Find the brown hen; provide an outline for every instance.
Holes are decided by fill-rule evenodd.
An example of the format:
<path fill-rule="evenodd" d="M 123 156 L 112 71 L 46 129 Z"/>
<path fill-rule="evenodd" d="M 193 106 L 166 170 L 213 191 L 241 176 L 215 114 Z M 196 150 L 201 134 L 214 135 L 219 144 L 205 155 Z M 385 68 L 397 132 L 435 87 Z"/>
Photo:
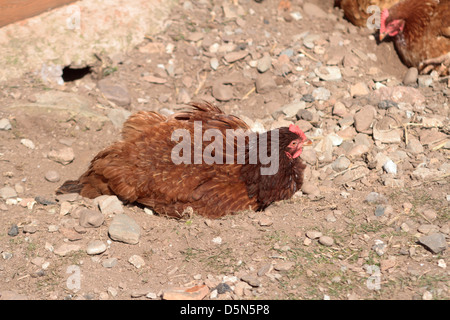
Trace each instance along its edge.
<path fill-rule="evenodd" d="M 427 73 L 434 69 L 440 74 L 444 75 L 449 73 L 450 63 L 450 0 L 404 0 L 382 12 L 381 17 L 380 40 L 387 36 L 393 37 L 396 49 L 400 57 L 405 64 L 410 67 L 418 67 L 422 73 Z"/>
<path fill-rule="evenodd" d="M 368 10 L 369 6 L 378 6 L 379 10 L 378 14 L 383 10 L 390 7 L 395 4 L 401 0 L 335 0 L 335 6 L 339 6 L 343 9 L 345 18 L 349 20 L 354 25 L 363 27 L 367 25 L 368 19 L 377 12 L 370 10 Z"/>
<path fill-rule="evenodd" d="M 113 144 L 102 151 L 92 160 L 89 168 L 77 181 L 67 181 L 58 189 L 57 193 L 79 192 L 84 197 L 93 198 L 103 195 L 116 195 L 123 201 L 129 203 L 136 202 L 152 208 L 160 214 L 178 218 L 183 217 L 190 206 L 196 214 L 214 218 L 248 209 L 255 210 L 262 210 L 275 201 L 291 198 L 294 193 L 302 187 L 305 166 L 299 157 L 303 146 L 311 143 L 297 126 L 284 127 L 260 134 L 251 133 L 248 126 L 239 118 L 225 114 L 217 107 L 207 103 L 194 103 L 191 110 L 172 115 L 168 118 L 154 112 L 141 111 L 133 115 L 125 122 L 122 133 L 122 140 Z"/>

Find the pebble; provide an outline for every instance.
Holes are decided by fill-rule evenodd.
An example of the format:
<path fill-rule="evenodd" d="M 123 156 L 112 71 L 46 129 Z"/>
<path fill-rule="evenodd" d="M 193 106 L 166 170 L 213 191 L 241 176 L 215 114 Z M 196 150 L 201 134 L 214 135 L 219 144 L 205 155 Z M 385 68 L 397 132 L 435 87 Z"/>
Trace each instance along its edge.
<path fill-rule="evenodd" d="M 331 95 L 331 92 L 327 89 L 322 87 L 318 87 L 312 91 L 312 96 L 315 100 L 322 101 L 328 101 Z"/>
<path fill-rule="evenodd" d="M 21 139 L 20 141 L 22 145 L 23 145 L 28 148 L 33 150 L 34 148 L 35 150 L 35 145 L 31 140 L 27 139 Z"/>
<path fill-rule="evenodd" d="M 19 231 L 18 226 L 15 224 L 13 224 L 8 231 L 8 235 L 12 237 L 14 237 L 18 235 Z"/>
<path fill-rule="evenodd" d="M 393 161 L 389 159 L 383 166 L 383 169 L 387 172 L 385 173 L 395 174 L 393 175 L 397 174 L 397 166 Z"/>
<path fill-rule="evenodd" d="M 102 266 L 106 268 L 112 268 L 117 265 L 118 261 L 118 259 L 116 258 L 108 258 L 110 259 L 106 259 L 102 262 Z"/>
<path fill-rule="evenodd" d="M 335 66 L 327 66 L 319 68 L 318 68 L 314 70 L 315 74 L 322 80 L 327 81 L 337 81 L 342 79 L 342 75 L 340 70 L 339 67 Z"/>
<path fill-rule="evenodd" d="M 257 61 L 257 70 L 261 73 L 263 73 L 269 70 L 272 64 L 272 59 L 270 55 L 268 54 L 264 54 L 264 56 Z"/>
<path fill-rule="evenodd" d="M 225 84 L 220 81 L 216 81 L 213 86 L 212 89 L 212 94 L 215 99 L 219 101 L 228 101 L 232 99 L 234 95 L 233 94 L 233 87 L 230 85 Z"/>
<path fill-rule="evenodd" d="M 79 213 L 79 222 L 80 226 L 88 228 L 96 228 L 102 225 L 104 221 L 104 216 L 101 212 L 93 210 L 87 209 L 82 209 Z"/>
<path fill-rule="evenodd" d="M 351 162 L 349 159 L 344 156 L 337 158 L 331 165 L 332 169 L 337 172 L 340 172 L 347 169 L 350 166 Z"/>
<path fill-rule="evenodd" d="M 431 224 L 423 224 L 419 226 L 417 230 L 418 230 L 420 233 L 428 235 L 427 234 L 437 233 L 439 230 L 439 226 Z"/>
<path fill-rule="evenodd" d="M 15 189 L 11 187 L 7 186 L 0 189 L 0 196 L 2 199 L 6 199 L 13 198 L 17 197 L 17 193 Z"/>
<path fill-rule="evenodd" d="M 351 86 L 350 91 L 350 95 L 353 97 L 359 97 L 367 95 L 370 93 L 369 89 L 365 83 L 363 82 L 359 82 Z"/>
<path fill-rule="evenodd" d="M 0 130 L 11 130 L 12 127 L 10 121 L 8 119 L 4 118 L 0 119 Z"/>
<path fill-rule="evenodd" d="M 412 85 L 416 84 L 418 77 L 418 69 L 414 67 L 410 68 L 409 68 L 405 75 L 403 79 L 403 84 L 406 85 Z"/>
<path fill-rule="evenodd" d="M 210 66 L 213 70 L 217 70 L 219 66 L 219 62 L 217 58 L 214 57 L 210 59 Z"/>
<path fill-rule="evenodd" d="M 53 150 L 48 153 L 47 158 L 53 161 L 60 163 L 64 165 L 68 165 L 69 164 L 74 160 L 75 156 L 73 149 L 70 147 L 66 147 L 58 150 Z"/>
<path fill-rule="evenodd" d="M 295 264 L 294 262 L 286 261 L 287 262 L 282 262 L 276 263 L 273 267 L 275 270 L 280 271 L 287 271 L 291 269 L 291 268 L 295 266 Z"/>
<path fill-rule="evenodd" d="M 372 248 L 379 256 L 382 256 L 385 252 L 385 250 L 387 246 L 382 240 L 377 239 L 374 241 L 375 243 Z"/>
<path fill-rule="evenodd" d="M 334 239 L 328 236 L 321 236 L 319 239 L 319 243 L 326 246 L 332 246 L 334 243 Z"/>
<path fill-rule="evenodd" d="M 355 128 L 357 132 L 363 132 L 367 131 L 370 127 L 373 121 L 376 114 L 376 109 L 372 106 L 365 106 L 359 111 L 355 114 L 354 118 Z"/>
<path fill-rule="evenodd" d="M 61 256 L 65 256 L 70 253 L 75 251 L 79 251 L 81 246 L 73 244 L 67 244 L 65 243 L 61 245 L 53 251 L 56 255 Z"/>
<path fill-rule="evenodd" d="M 385 206 L 383 205 L 377 205 L 375 211 L 375 216 L 379 217 L 384 215 L 385 213 Z"/>
<path fill-rule="evenodd" d="M 87 254 L 91 255 L 95 255 L 100 254 L 106 251 L 107 247 L 105 243 L 103 241 L 99 240 L 94 240 L 90 242 L 89 242 L 86 250 Z"/>
<path fill-rule="evenodd" d="M 248 52 L 244 50 L 242 50 L 240 51 L 227 53 L 224 57 L 224 58 L 227 63 L 231 63 L 235 62 L 244 58 L 248 55 Z"/>
<path fill-rule="evenodd" d="M 60 176 L 58 172 L 53 170 L 52 170 L 45 172 L 45 179 L 50 182 L 59 182 L 61 177 Z"/>
<path fill-rule="evenodd" d="M 424 149 L 422 145 L 419 140 L 414 138 L 410 138 L 408 141 L 408 143 L 406 146 L 406 150 L 414 154 L 419 154 L 424 152 Z"/>
<path fill-rule="evenodd" d="M 447 247 L 446 239 L 444 234 L 440 233 L 433 233 L 433 234 L 425 236 L 423 236 L 419 239 L 419 243 L 423 245 L 436 254 L 441 252 L 445 250 Z"/>
<path fill-rule="evenodd" d="M 138 269 L 139 269 L 144 266 L 145 266 L 145 262 L 144 260 L 141 256 L 137 255 L 132 255 L 128 260 L 128 262 Z"/>
<path fill-rule="evenodd" d="M 306 231 L 306 236 L 310 239 L 314 239 L 312 240 L 322 237 L 322 233 L 318 231 L 310 230 L 311 231 Z"/>
<path fill-rule="evenodd" d="M 256 88 L 256 92 L 262 94 L 267 93 L 273 90 L 277 87 L 277 85 L 271 74 L 265 73 L 263 74 L 259 74 L 256 79 L 255 84 Z"/>
<path fill-rule="evenodd" d="M 120 214 L 124 213 L 123 204 L 115 195 L 109 196 L 111 195 L 103 195 L 96 198 L 95 197 L 94 203 L 97 203 L 103 215 L 107 216 L 115 214 Z"/>
<path fill-rule="evenodd" d="M 108 230 L 110 238 L 115 241 L 119 241 L 131 244 L 136 244 L 139 242 L 140 234 L 140 228 L 138 224 L 131 218 L 124 214 L 117 214 L 113 219 L 110 226 Z"/>
<path fill-rule="evenodd" d="M 248 274 L 244 274 L 246 275 L 241 276 L 241 280 L 247 283 L 253 287 L 258 287 L 262 284 L 261 283 L 257 276 L 252 275 Z"/>

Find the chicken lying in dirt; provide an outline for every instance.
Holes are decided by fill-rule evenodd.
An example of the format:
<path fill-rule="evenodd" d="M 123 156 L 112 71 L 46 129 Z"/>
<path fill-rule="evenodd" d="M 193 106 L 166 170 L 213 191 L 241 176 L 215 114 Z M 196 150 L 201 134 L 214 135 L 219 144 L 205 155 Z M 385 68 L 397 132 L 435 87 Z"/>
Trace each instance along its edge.
<path fill-rule="evenodd" d="M 142 111 L 133 115 L 125 122 L 122 132 L 122 139 L 103 150 L 92 160 L 89 168 L 78 180 L 65 182 L 56 193 L 80 193 L 83 197 L 93 198 L 103 195 L 116 195 L 127 204 L 136 202 L 153 209 L 160 214 L 178 218 L 184 217 L 191 207 L 195 213 L 206 217 L 215 218 L 245 210 L 263 210 L 273 202 L 291 198 L 302 186 L 305 166 L 299 157 L 304 146 L 312 143 L 297 126 L 284 127 L 260 134 L 252 133 L 244 122 L 237 117 L 225 114 L 217 107 L 207 103 L 193 103 L 188 111 L 177 113 L 167 118 L 159 113 Z"/>
<path fill-rule="evenodd" d="M 382 40 L 388 35 L 394 39 L 396 49 L 400 57 L 405 64 L 410 67 L 417 67 L 423 73 L 427 73 L 434 69 L 441 75 L 445 75 L 449 74 L 450 64 L 450 0 L 406 0 L 398 3 L 390 8 L 383 11 L 381 17 L 380 40 Z"/>

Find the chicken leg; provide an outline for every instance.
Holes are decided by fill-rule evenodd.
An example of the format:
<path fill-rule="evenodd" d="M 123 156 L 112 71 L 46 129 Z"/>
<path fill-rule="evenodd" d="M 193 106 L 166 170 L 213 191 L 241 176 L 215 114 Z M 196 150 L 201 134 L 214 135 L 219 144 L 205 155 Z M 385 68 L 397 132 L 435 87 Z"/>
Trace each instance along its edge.
<path fill-rule="evenodd" d="M 438 57 L 429 59 L 422 61 L 419 67 L 419 70 L 420 68 L 422 74 L 426 74 L 433 70 L 433 69 L 437 71 L 439 75 L 447 75 L 450 71 L 450 52 L 447 53 Z"/>

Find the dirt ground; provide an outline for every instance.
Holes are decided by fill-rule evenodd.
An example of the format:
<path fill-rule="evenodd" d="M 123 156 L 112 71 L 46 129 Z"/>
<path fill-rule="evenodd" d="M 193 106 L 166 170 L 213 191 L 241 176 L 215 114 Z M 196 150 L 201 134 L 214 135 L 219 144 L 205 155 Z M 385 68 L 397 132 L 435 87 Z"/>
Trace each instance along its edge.
<path fill-rule="evenodd" d="M 277 11 L 278 0 L 255 1 L 240 0 L 238 7 L 231 1 L 205 1 L 181 1 L 173 10 L 164 32 L 147 38 L 135 50 L 111 57 L 103 57 L 81 77 L 75 71 L 62 86 L 43 82 L 34 74 L 0 84 L 0 118 L 8 119 L 11 129 L 0 131 L 0 188 L 10 187 L 17 195 L 0 199 L 0 299 L 16 298 L 39 299 L 162 299 L 164 292 L 174 287 L 190 288 L 205 285 L 208 289 L 204 299 L 430 299 L 449 300 L 449 259 L 448 248 L 435 253 L 418 241 L 425 236 L 438 233 L 448 242 L 450 234 L 449 207 L 449 147 L 449 88 L 447 82 L 434 79 L 432 85 L 405 87 L 421 94 L 425 101 L 400 101 L 396 115 L 401 123 L 416 123 L 401 127 L 401 142 L 387 143 L 375 139 L 372 126 L 365 135 L 371 141 L 367 152 L 349 157 L 352 165 L 343 171 L 336 171 L 330 165 L 347 151 L 332 145 L 331 158 L 324 160 L 317 146 L 326 134 L 343 129 L 340 115 L 332 109 L 339 103 L 354 116 L 364 106 L 373 105 L 377 112 L 375 119 L 380 121 L 388 113 L 370 98 L 378 83 L 391 87 L 400 86 L 407 68 L 401 63 L 391 42 L 377 43 L 373 30 L 356 28 L 343 18 L 342 12 L 330 1 L 292 1 L 291 14 Z M 176 111 L 190 101 L 207 100 L 252 124 L 258 122 L 267 128 L 297 122 L 297 118 L 281 113 L 283 107 L 303 98 L 312 117 L 302 116 L 310 125 L 306 134 L 314 140 L 315 159 L 307 159 L 306 179 L 314 190 L 296 194 L 293 199 L 273 204 L 265 212 L 245 212 L 213 221 L 196 215 L 186 220 L 170 219 L 146 212 L 141 206 L 124 205 L 124 213 L 136 221 L 141 230 L 139 242 L 133 245 L 109 239 L 108 228 L 115 215 L 106 215 L 104 223 L 97 228 L 79 228 L 77 208 L 98 209 L 92 200 L 80 198 L 70 199 L 68 213 L 61 214 L 62 202 L 56 199 L 55 191 L 65 180 L 74 179 L 84 172 L 95 154 L 120 137 L 120 119 L 137 110 Z M 322 65 L 338 65 L 343 77 L 335 82 L 319 79 L 313 72 Z M 397 174 L 386 174 L 376 162 L 379 153 L 390 156 L 398 166 Z M 73 149 L 74 159 L 68 164 L 57 163 L 48 156 L 65 148 Z M 121 92 L 115 89 L 116 100 L 96 86 L 103 78 L 128 90 Z M 255 90 L 255 80 L 262 74 L 270 74 L 277 84 L 268 90 Z M 108 247 L 102 254 L 90 255 L 85 250 L 92 240 L 100 240 Z M 318 87 L 326 88 L 331 95 L 321 101 L 305 99 Z M 351 86 L 361 82 L 367 84 L 370 94 L 351 97 Z M 256 64 L 266 53 L 273 57 L 268 71 L 260 72 Z M 405 145 L 408 138 L 417 138 L 424 149 L 414 153 Z M 63 244 L 78 245 L 78 249 L 63 256 L 54 253 Z M 144 265 L 138 267 L 129 261 L 134 254 L 143 259 Z M 59 181 L 51 182 L 45 178 L 49 171 L 56 171 Z M 425 177 L 414 174 L 420 166 L 432 174 Z M 318 4 L 320 11 L 305 9 L 306 2 Z M 382 195 L 374 202 L 366 200 L 372 191 Z M 427 143 L 428 133 L 438 134 L 441 139 Z M 235 61 L 227 53 L 249 53 Z M 307 35 L 314 35 L 312 48 L 305 45 Z M 425 126 L 422 118 L 432 118 L 439 122 Z M 17 235 L 8 235 L 13 225 L 18 225 Z M 32 140 L 34 148 L 27 147 L 22 139 Z M 407 120 L 404 109 L 415 115 Z M 312 235 L 312 231 L 320 232 L 325 238 Z M 116 265 L 106 267 L 104 263 L 114 261 Z M 119 116 L 111 114 L 111 110 L 119 110 Z M 356 134 L 343 140 L 354 141 Z"/>

